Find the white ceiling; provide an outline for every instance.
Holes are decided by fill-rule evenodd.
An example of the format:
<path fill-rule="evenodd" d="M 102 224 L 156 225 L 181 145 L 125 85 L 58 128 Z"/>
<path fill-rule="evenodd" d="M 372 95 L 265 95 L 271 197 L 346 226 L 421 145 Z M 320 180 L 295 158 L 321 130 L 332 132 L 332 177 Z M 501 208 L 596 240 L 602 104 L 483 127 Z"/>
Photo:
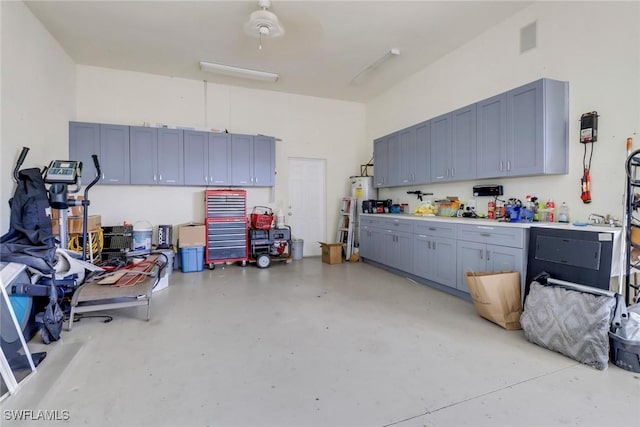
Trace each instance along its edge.
<path fill-rule="evenodd" d="M 76 63 L 234 85 L 345 100 L 366 101 L 445 55 L 499 22 L 530 5 L 532 1 L 296 1 L 274 0 L 270 10 L 277 15 L 286 32 L 282 38 L 263 40 L 263 50 L 258 50 L 258 40 L 244 33 L 243 27 L 251 12 L 258 9 L 257 1 L 28 1 L 27 6 L 59 42 Z M 200 60 L 278 73 L 280 77 L 276 83 L 255 82 L 205 73 L 198 68 Z M 349 83 L 363 69 L 392 49 L 399 48 L 401 53 L 354 85 Z"/>

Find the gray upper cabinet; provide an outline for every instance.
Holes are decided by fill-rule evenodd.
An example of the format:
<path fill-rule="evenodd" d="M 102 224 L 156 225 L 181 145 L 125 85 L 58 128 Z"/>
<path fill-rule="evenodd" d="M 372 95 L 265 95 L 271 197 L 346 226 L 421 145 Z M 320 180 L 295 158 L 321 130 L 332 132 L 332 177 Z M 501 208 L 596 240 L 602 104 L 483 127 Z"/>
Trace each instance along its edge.
<path fill-rule="evenodd" d="M 473 104 L 438 117 L 431 120 L 431 182 L 438 182 L 455 181 L 475 179 L 476 175 L 476 106 Z"/>
<path fill-rule="evenodd" d="M 158 183 L 164 185 L 184 185 L 184 159 L 183 130 L 159 128 L 158 131 L 158 144 L 157 157 Z"/>
<path fill-rule="evenodd" d="M 273 137 L 244 135 L 240 134 L 231 134 L 231 181 L 230 185 L 237 186 L 273 186 L 275 179 L 275 140 Z"/>
<path fill-rule="evenodd" d="M 547 174 L 568 174 L 568 82 L 545 79 L 541 79 L 507 92 L 507 147 L 513 147 L 508 152 L 507 156 L 509 176 L 521 176 Z"/>
<path fill-rule="evenodd" d="M 231 135 L 227 133 L 209 133 L 208 138 L 209 151 L 208 152 L 208 170 L 209 168 L 208 185 L 212 186 L 229 185 L 231 180 L 231 169 L 230 165 L 231 157 Z"/>
<path fill-rule="evenodd" d="M 95 176 L 95 169 L 92 158 L 92 154 L 100 155 L 100 125 L 96 123 L 69 122 L 69 160 L 81 161 L 83 165 L 82 172 L 83 182 L 90 182 Z M 101 169 L 103 169 L 102 160 L 99 158 L 101 165 Z"/>
<path fill-rule="evenodd" d="M 401 164 L 401 146 L 398 132 L 393 133 L 377 139 L 374 142 L 374 185 L 376 188 L 397 186 L 402 185 Z"/>
<path fill-rule="evenodd" d="M 232 176 L 231 185 L 242 186 L 253 186 L 253 136 L 249 135 L 232 134 L 231 139 L 231 158 Z"/>
<path fill-rule="evenodd" d="M 482 101 L 477 104 L 477 178 L 490 178 L 506 176 L 511 165 L 508 161 L 507 141 L 506 136 L 507 132 L 506 115 L 507 94 L 504 93 Z M 514 151 L 511 146 L 509 152 Z"/>
<path fill-rule="evenodd" d="M 388 156 L 388 147 L 387 140 L 389 136 L 385 136 L 374 140 L 374 186 L 377 188 L 388 186 L 388 163 L 389 165 Z"/>
<path fill-rule="evenodd" d="M 129 138 L 129 126 L 100 124 L 100 160 L 103 173 L 102 184 L 130 184 L 130 178 Z"/>
<path fill-rule="evenodd" d="M 451 166 L 451 180 L 458 181 L 476 179 L 476 105 L 474 104 L 454 111 L 451 114 L 452 121 L 451 156 L 450 162 Z"/>
<path fill-rule="evenodd" d="M 202 186 L 207 186 L 209 183 L 209 166 L 210 162 L 209 155 L 209 132 L 190 130 L 183 131 L 184 155 L 184 181 L 185 185 Z"/>
<path fill-rule="evenodd" d="M 132 167 L 130 174 L 130 184 L 157 184 L 157 162 L 153 160 L 157 158 L 158 146 L 157 142 L 158 138 L 158 128 L 140 127 L 130 126 L 130 156 Z"/>
<path fill-rule="evenodd" d="M 129 169 L 129 126 L 76 122 L 69 122 L 69 154 L 71 160 L 78 160 L 83 162 L 83 169 L 84 181 L 91 180 L 94 176 L 92 155 L 97 154 L 102 174 L 99 184 L 129 184 L 130 180 Z"/>
<path fill-rule="evenodd" d="M 222 186 L 258 186 L 267 187 L 275 185 L 275 137 L 261 135 L 247 135 L 176 129 L 77 122 L 69 122 L 69 159 L 82 161 L 84 174 L 92 178 L 93 162 L 91 156 L 97 154 L 100 162 L 102 175 L 99 184 L 112 184 Z"/>
<path fill-rule="evenodd" d="M 509 176 L 523 176 L 568 173 L 568 83 L 547 79 L 541 79 L 478 103 L 478 139 L 477 143 L 478 151 L 477 163 L 478 169 L 478 178 L 489 178 Z"/>
<path fill-rule="evenodd" d="M 253 164 L 254 170 L 254 186 L 275 186 L 275 138 L 262 135 L 256 135 L 253 139 L 253 154 L 254 160 Z"/>
<path fill-rule="evenodd" d="M 442 182 L 450 180 L 450 158 L 451 136 L 451 116 L 450 113 L 431 119 L 431 148 L 430 159 L 431 181 L 435 183 Z"/>
<path fill-rule="evenodd" d="M 430 167 L 431 141 L 431 121 L 426 121 L 414 126 L 416 134 L 416 143 L 414 159 L 414 172 L 412 184 L 427 184 L 431 182 Z"/>
<path fill-rule="evenodd" d="M 183 134 L 182 130 L 159 128 L 138 127 L 133 126 L 129 128 L 130 138 L 130 159 L 132 167 L 130 173 L 130 183 L 148 185 L 158 184 L 167 185 L 182 185 L 184 181 L 184 163 Z"/>

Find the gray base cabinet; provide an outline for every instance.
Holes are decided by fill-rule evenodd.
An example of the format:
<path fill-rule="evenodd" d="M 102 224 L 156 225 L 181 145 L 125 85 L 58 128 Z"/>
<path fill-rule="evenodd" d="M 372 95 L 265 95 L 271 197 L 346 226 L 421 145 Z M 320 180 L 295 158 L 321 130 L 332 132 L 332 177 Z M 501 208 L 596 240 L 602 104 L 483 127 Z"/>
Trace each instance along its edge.
<path fill-rule="evenodd" d="M 433 222 L 429 221 L 428 223 L 416 223 L 414 226 L 414 268 L 413 273 L 417 276 L 452 287 L 456 287 L 456 240 L 450 236 L 455 236 L 456 224 L 448 223 Z"/>
<path fill-rule="evenodd" d="M 447 290 L 455 295 L 468 298 L 468 290 L 465 279 L 465 272 L 516 271 L 520 273 L 522 288 L 526 277 L 526 257 L 528 230 L 524 228 L 503 225 L 495 226 L 490 223 L 486 225 L 466 224 L 449 220 L 429 220 L 393 218 L 366 214 L 360 218 L 360 257 L 365 261 L 372 261 L 394 270 L 408 273 L 417 280 L 423 279 L 442 290 Z"/>
<path fill-rule="evenodd" d="M 526 276 L 526 254 L 527 230 L 519 228 L 467 225 L 463 224 L 458 227 L 457 255 L 458 269 L 458 276 L 456 286 L 461 291 L 468 292 L 465 277 L 465 273 L 470 272 L 516 271 L 520 273 L 522 286 Z"/>

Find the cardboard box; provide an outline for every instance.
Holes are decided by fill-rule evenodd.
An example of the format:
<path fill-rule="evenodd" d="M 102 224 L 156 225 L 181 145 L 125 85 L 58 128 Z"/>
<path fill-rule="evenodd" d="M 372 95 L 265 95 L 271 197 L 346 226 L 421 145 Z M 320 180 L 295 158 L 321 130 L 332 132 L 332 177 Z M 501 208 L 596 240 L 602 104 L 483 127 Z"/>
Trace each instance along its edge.
<path fill-rule="evenodd" d="M 67 212 L 69 217 L 83 217 L 83 208 L 81 204 L 77 206 L 68 206 Z M 51 208 L 51 219 L 59 219 L 59 210 L 57 209 Z M 80 201 L 83 200 L 83 196 L 79 195 L 71 195 L 67 198 Z"/>
<path fill-rule="evenodd" d="M 83 217 L 82 216 L 78 217 L 68 217 L 67 228 L 67 232 L 70 234 L 82 234 L 83 230 Z M 96 231 L 101 228 L 101 215 L 88 215 L 88 222 L 87 231 L 90 232 Z M 59 219 L 52 219 L 52 230 L 54 235 L 59 235 Z"/>
<path fill-rule="evenodd" d="M 184 224 L 178 226 L 178 248 L 189 247 L 202 247 L 206 246 L 206 228 L 204 224 L 192 223 Z"/>
<path fill-rule="evenodd" d="M 322 249 L 322 262 L 330 264 L 338 264 L 342 262 L 342 250 L 343 244 L 339 243 L 328 243 L 320 242 Z"/>

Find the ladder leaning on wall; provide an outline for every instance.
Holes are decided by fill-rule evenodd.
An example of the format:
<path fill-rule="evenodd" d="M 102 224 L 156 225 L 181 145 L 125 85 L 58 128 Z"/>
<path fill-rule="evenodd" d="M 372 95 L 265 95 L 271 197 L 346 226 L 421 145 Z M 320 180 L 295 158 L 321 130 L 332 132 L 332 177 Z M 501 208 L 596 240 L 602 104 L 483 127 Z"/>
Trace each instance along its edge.
<path fill-rule="evenodd" d="M 343 252 L 346 260 L 350 259 L 353 253 L 354 245 L 354 231 L 356 202 L 356 198 L 352 197 L 344 197 L 341 201 L 341 206 L 339 214 L 339 220 L 336 238 L 336 242 L 343 244 Z"/>

